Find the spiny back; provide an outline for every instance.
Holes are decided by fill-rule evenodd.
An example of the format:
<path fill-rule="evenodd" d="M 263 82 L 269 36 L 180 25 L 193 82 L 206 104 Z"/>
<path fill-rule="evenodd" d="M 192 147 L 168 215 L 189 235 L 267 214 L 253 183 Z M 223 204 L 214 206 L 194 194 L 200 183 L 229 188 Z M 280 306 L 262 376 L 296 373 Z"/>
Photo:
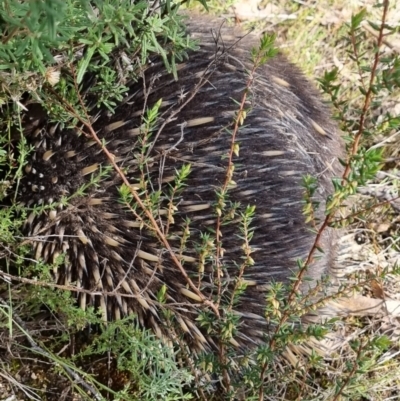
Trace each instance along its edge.
<path fill-rule="evenodd" d="M 318 178 L 319 189 L 315 199 L 322 202 L 332 190 L 331 179 L 338 171 L 337 158 L 341 151 L 339 133 L 317 91 L 296 68 L 279 54 L 256 71 L 246 104 L 247 116 L 235 137 L 240 146 L 239 155 L 234 157 L 233 187 L 228 191 L 227 211 L 231 209 L 230 202 L 240 202 L 241 208 L 219 227 L 224 252 L 219 261 L 224 272 L 220 294 L 216 282 L 216 261 L 211 251 L 204 264 L 198 263 L 203 249 L 216 247 L 215 234 L 217 229 L 216 194 L 225 183 L 234 122 L 252 66 L 250 50 L 259 44 L 256 36 L 242 34 L 201 19 L 190 25 L 191 36 L 200 39 L 200 49 L 190 54 L 188 61 L 178 66 L 178 82 L 166 72 L 162 62 L 157 59 L 144 73 L 144 79 L 130 88 L 129 95 L 118 107 L 113 116 L 103 109 L 93 123 L 93 127 L 148 207 L 153 202 L 153 214 L 188 275 L 206 299 L 229 298 L 243 258 L 243 241 L 239 228 L 239 211 L 250 205 L 256 205 L 256 215 L 251 225 L 255 229 L 252 241 L 254 265 L 246 267 L 243 277 L 248 286 L 233 309 L 241 321 L 233 342 L 246 347 L 260 342 L 267 326 L 264 316 L 265 291 L 271 280 L 286 282 L 296 264 L 296 259 L 306 256 L 314 240 L 302 213 L 302 176 L 309 174 Z M 38 127 L 27 132 L 28 140 L 35 145 L 18 200 L 30 207 L 57 202 L 64 196 L 69 198 L 68 206 L 29 215 L 24 232 L 34 243 L 35 257 L 54 263 L 58 255 L 65 254 L 65 263 L 54 271 L 56 282 L 67 285 L 72 283 L 95 294 L 78 293 L 80 306 L 95 305 L 101 307 L 107 320 L 135 312 L 142 326 L 152 329 L 158 336 L 172 340 L 179 336 L 199 349 L 207 349 L 217 341 L 202 331 L 196 319 L 200 311 L 208 308 L 197 296 L 154 231 L 147 226 L 147 217 L 134 201 L 129 207 L 121 201 L 119 191 L 122 181 L 112 168 L 94 185 L 86 185 L 110 164 L 104 153 L 96 143 L 78 130 L 64 129 L 32 115 L 30 125 Z M 310 269 L 308 274 L 316 280 L 332 263 L 334 235 L 328 230 L 320 244 L 326 252 Z M 144 133 L 143 112 L 153 107 L 160 98 L 162 103 L 157 124 L 149 138 Z M 189 163 L 192 168 L 182 191 L 175 193 L 172 210 L 170 199 L 176 172 Z M 160 293 L 166 288 L 164 301 L 160 303 Z M 171 312 L 172 320 L 166 321 L 165 311 Z M 191 232 L 183 247 L 181 239 Z"/>

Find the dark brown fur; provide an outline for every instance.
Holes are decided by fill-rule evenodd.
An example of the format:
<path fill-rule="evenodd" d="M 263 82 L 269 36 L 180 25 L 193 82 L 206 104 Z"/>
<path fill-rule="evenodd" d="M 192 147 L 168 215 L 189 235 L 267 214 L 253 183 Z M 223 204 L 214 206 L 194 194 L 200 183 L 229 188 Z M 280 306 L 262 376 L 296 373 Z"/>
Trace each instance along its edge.
<path fill-rule="evenodd" d="M 187 297 L 182 289 L 189 289 L 186 281 L 152 231 L 139 226 L 132 214 L 120 201 L 118 191 L 121 181 L 116 173 L 112 172 L 96 186 L 90 186 L 83 196 L 71 196 L 84 184 L 88 183 L 90 175 L 82 176 L 82 169 L 96 163 L 104 167 L 109 164 L 104 154 L 97 145 L 89 146 L 87 138 L 73 130 L 53 129 L 49 122 L 39 131 L 28 134 L 29 141 L 36 145 L 30 163 L 32 168 L 23 180 L 19 201 L 31 207 L 41 203 L 58 202 L 63 195 L 72 197 L 67 207 L 58 206 L 56 217 L 48 211 L 30 217 L 25 227 L 25 234 L 33 240 L 37 257 L 52 262 L 60 252 L 67 255 L 66 263 L 55 272 L 57 282 L 63 284 L 76 283 L 78 287 L 93 291 L 99 295 L 79 294 L 80 306 L 94 305 L 102 307 L 106 318 L 112 319 L 134 312 L 143 326 L 154 330 L 159 336 L 174 340 L 176 335 L 183 335 L 185 341 L 203 350 L 212 347 L 216 340 L 200 330 L 196 321 L 198 314 L 206 306 Z M 302 176 L 309 174 L 318 178 L 319 188 L 315 199 L 323 202 L 332 190 L 331 178 L 339 173 L 337 157 L 342 153 L 339 132 L 317 90 L 284 56 L 279 55 L 257 70 L 246 105 L 250 111 L 237 135 L 240 151 L 234 162 L 236 167 L 233 178 L 237 186 L 229 191 L 229 200 L 256 207 L 255 232 L 251 245 L 256 249 L 252 255 L 255 265 L 247 268 L 244 275 L 249 284 L 235 309 L 242 320 L 234 341 L 246 347 L 260 342 L 267 327 L 264 317 L 265 291 L 271 280 L 286 282 L 296 264 L 296 259 L 306 257 L 314 241 L 302 211 L 303 189 L 301 185 Z M 191 235 L 184 252 L 186 256 L 197 258 L 196 246 L 200 241 L 200 233 L 212 233 L 216 226 L 215 192 L 225 181 L 227 161 L 225 157 L 230 149 L 234 116 L 238 109 L 232 98 L 240 101 L 246 88 L 247 76 L 245 72 L 251 70 L 250 49 L 258 44 L 258 38 L 250 35 L 240 39 L 234 30 L 200 20 L 191 24 L 191 34 L 201 40 L 200 51 L 190 54 L 190 59 L 179 67 L 177 82 L 166 72 L 161 61 L 156 61 L 145 73 L 148 108 L 162 97 L 164 103 L 158 127 L 192 94 L 195 86 L 203 76 L 207 81 L 192 100 L 168 123 L 152 146 L 146 172 L 151 178 L 152 190 L 167 190 L 167 184 L 184 163 L 193 166 L 186 187 L 174 202 L 179 206 L 169 233 L 181 235 L 186 217 L 191 219 Z M 131 183 L 136 185 L 140 176 L 137 159 L 140 149 L 138 129 L 145 100 L 143 83 L 139 83 L 130 89 L 130 95 L 110 117 L 103 109 L 93 126 L 99 137 L 106 140 L 109 151 L 119 158 L 118 164 L 124 168 Z M 237 216 L 236 223 L 222 226 L 224 280 L 234 280 L 242 255 Z M 326 253 L 310 267 L 308 275 L 317 280 L 331 266 L 334 255 L 335 234 L 327 230 L 320 245 Z M 200 279 L 199 289 L 207 298 L 213 295 L 215 265 L 210 260 L 203 275 L 198 274 L 197 263 L 184 262 L 184 267 L 195 283 Z M 161 310 L 167 307 L 176 318 L 174 327 L 167 326 Z M 160 305 L 156 297 L 164 283 L 166 287 L 166 305 Z M 137 254 L 138 250 L 158 256 L 160 263 L 144 259 Z M 203 117 L 214 117 L 213 121 L 191 126 L 191 122 Z M 175 250 L 179 250 L 179 240 L 172 236 L 168 239 Z M 157 222 L 166 227 L 166 215 L 157 215 Z M 49 149 L 55 152 L 47 161 L 42 158 Z M 113 292 L 118 287 L 116 296 L 100 295 L 102 291 Z M 116 128 L 110 124 L 123 121 L 123 126 Z M 204 209 L 193 212 L 193 208 L 202 204 Z M 68 157 L 67 151 L 76 151 L 76 156 Z M 93 199 L 98 199 L 101 204 L 93 204 Z M 123 297 L 128 292 L 132 297 Z"/>

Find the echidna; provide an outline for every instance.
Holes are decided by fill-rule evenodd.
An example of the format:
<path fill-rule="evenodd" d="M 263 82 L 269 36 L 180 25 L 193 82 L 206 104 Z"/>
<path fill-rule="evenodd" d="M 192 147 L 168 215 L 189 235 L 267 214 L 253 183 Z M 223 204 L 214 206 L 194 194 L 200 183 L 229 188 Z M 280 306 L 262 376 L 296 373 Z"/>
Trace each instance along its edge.
<path fill-rule="evenodd" d="M 178 81 L 166 71 L 162 61 L 155 60 L 145 72 L 142 80 L 130 87 L 129 94 L 112 115 L 103 109 L 94 119 L 93 128 L 105 145 L 154 219 L 175 255 L 174 259 L 141 206 L 133 198 L 129 204 L 121 198 L 122 180 L 99 145 L 91 138 L 86 129 L 63 129 L 32 112 L 26 136 L 34 147 L 17 199 L 28 207 L 54 205 L 32 211 L 23 229 L 34 245 L 35 258 L 53 263 L 61 253 L 65 261 L 53 271 L 56 283 L 76 286 L 87 291 L 76 293 L 81 308 L 91 305 L 101 308 L 105 319 L 115 319 L 133 312 L 142 326 L 153 330 L 159 337 L 172 341 L 178 338 L 200 350 L 212 349 L 218 341 L 204 330 L 198 318 L 202 311 L 215 312 L 211 305 L 230 303 L 232 289 L 239 278 L 245 288 L 239 298 L 230 304 L 239 321 L 231 343 L 247 348 L 261 342 L 267 326 L 264 316 L 265 292 L 271 280 L 287 282 L 296 266 L 296 260 L 307 255 L 315 239 L 302 214 L 304 189 L 301 184 L 303 175 L 308 174 L 317 178 L 319 187 L 314 199 L 322 203 L 333 189 L 330 179 L 338 173 L 341 144 L 339 132 L 318 92 L 295 66 L 280 54 L 255 71 L 245 106 L 247 115 L 236 136 L 237 148 L 232 149 L 232 130 L 252 67 L 251 49 L 258 46 L 259 38 L 198 20 L 190 25 L 191 36 L 200 39 L 200 48 L 178 67 Z M 328 229 L 319 245 L 326 252 L 310 266 L 308 275 L 315 280 L 328 270 L 334 257 L 334 233 Z M 255 230 L 250 242 L 252 262 L 241 271 L 245 254 L 243 248 L 245 234 L 240 231 L 243 210 L 249 205 L 255 205 L 255 216 L 250 226 Z M 145 123 L 146 110 L 152 109 L 161 98 L 161 104 L 155 125 Z M 190 164 L 190 172 L 179 188 L 176 184 L 178 171 Z M 234 169 L 232 177 L 227 170 L 229 153 L 233 155 Z M 227 196 L 221 201 L 221 189 L 229 182 Z"/>

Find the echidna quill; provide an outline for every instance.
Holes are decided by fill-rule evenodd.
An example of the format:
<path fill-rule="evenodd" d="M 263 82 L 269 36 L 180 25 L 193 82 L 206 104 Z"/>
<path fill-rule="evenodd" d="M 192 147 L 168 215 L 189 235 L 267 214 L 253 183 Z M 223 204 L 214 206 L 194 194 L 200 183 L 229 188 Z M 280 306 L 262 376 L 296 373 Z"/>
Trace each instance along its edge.
<path fill-rule="evenodd" d="M 198 317 L 202 311 L 215 312 L 210 304 L 228 304 L 238 275 L 247 288 L 231 308 L 240 319 L 230 343 L 247 348 L 262 342 L 267 326 L 264 314 L 266 289 L 272 280 L 287 282 L 296 266 L 297 259 L 306 257 L 315 239 L 302 214 L 304 188 L 300 185 L 305 174 L 318 178 L 319 187 L 314 199 L 322 203 L 333 190 L 331 180 L 340 171 L 337 159 L 342 149 L 339 132 L 318 92 L 299 70 L 282 55 L 274 57 L 256 71 L 246 102 L 247 115 L 235 138 L 238 148 L 231 152 L 233 124 L 252 69 L 251 48 L 259 46 L 259 38 L 201 20 L 189 25 L 192 36 L 200 40 L 200 49 L 190 54 L 189 60 L 179 65 L 177 82 L 160 61 L 155 61 L 144 73 L 144 79 L 131 87 L 129 94 L 112 115 L 103 109 L 93 122 L 93 129 L 106 146 L 159 227 L 158 234 L 141 205 L 134 198 L 129 205 L 121 199 L 122 180 L 99 145 L 92 139 L 86 129 L 64 129 L 31 112 L 26 135 L 33 148 L 18 197 L 18 201 L 29 207 L 54 205 L 28 217 L 24 229 L 34 246 L 35 258 L 53 263 L 61 253 L 66 257 L 63 264 L 54 269 L 54 279 L 58 284 L 71 285 L 88 291 L 76 293 L 81 308 L 93 305 L 101 309 L 105 319 L 115 319 L 135 313 L 139 323 L 170 343 L 178 339 L 198 350 L 212 350 L 219 341 L 201 327 Z M 328 228 L 319 245 L 325 251 L 311 266 L 307 275 L 315 280 L 330 269 L 335 253 L 335 233 Z M 245 254 L 240 215 L 248 205 L 255 205 L 255 216 L 250 226 L 255 230 L 251 241 L 253 261 L 240 273 Z M 143 116 L 162 98 L 156 125 L 148 133 Z M 190 171 L 182 186 L 177 189 L 176 173 L 190 164 Z M 230 185 L 222 208 L 218 214 L 218 196 L 228 179 Z M 228 156 L 232 153 L 235 168 L 228 178 Z M 62 197 L 69 198 L 66 206 L 59 203 Z M 233 214 L 234 203 L 241 204 Z M 174 254 L 173 258 L 165 240 Z"/>

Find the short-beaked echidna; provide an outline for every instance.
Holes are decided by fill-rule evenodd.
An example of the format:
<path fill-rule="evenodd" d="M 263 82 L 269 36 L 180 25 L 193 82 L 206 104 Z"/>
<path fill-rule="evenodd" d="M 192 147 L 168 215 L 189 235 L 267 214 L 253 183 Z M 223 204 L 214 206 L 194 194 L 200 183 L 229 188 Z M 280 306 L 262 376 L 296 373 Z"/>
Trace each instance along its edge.
<path fill-rule="evenodd" d="M 296 266 L 296 260 L 307 255 L 315 239 L 302 214 L 304 189 L 301 184 L 303 175 L 308 174 L 318 179 L 319 186 L 314 200 L 323 202 L 333 189 L 330 179 L 338 173 L 341 144 L 339 132 L 318 92 L 299 70 L 282 55 L 275 56 L 253 74 L 254 80 L 248 90 L 245 107 L 247 114 L 234 139 L 238 146 L 232 148 L 232 130 L 252 68 L 251 49 L 259 45 L 259 38 L 199 19 L 189 24 L 192 36 L 200 40 L 200 49 L 189 54 L 189 59 L 178 66 L 178 81 L 167 73 L 162 60 L 155 60 L 144 73 L 144 79 L 130 87 L 129 94 L 113 114 L 95 109 L 93 127 L 153 216 L 187 275 L 183 274 L 158 236 L 141 207 L 133 200 L 129 206 L 120 199 L 121 177 L 112 169 L 104 152 L 96 142 L 78 129 L 64 129 L 32 114 L 26 136 L 34 147 L 17 199 L 30 208 L 40 205 L 56 205 L 41 212 L 34 211 L 27 219 L 23 233 L 33 241 L 36 259 L 54 262 L 61 253 L 66 259 L 54 272 L 56 283 L 76 286 L 91 292 L 77 292 L 81 308 L 93 305 L 102 309 L 105 318 L 112 320 L 133 312 L 142 326 L 169 340 L 180 338 L 200 350 L 213 348 L 216 340 L 203 330 L 197 318 L 202 310 L 213 311 L 209 301 L 229 304 L 232 289 L 244 260 L 244 235 L 240 230 L 240 213 L 248 205 L 256 206 L 251 243 L 253 264 L 246 267 L 241 278 L 246 288 L 230 309 L 240 318 L 232 343 L 245 347 L 261 342 L 267 326 L 264 316 L 265 292 L 271 280 L 287 282 Z M 325 252 L 311 266 L 307 275 L 316 280 L 329 268 L 334 257 L 334 233 L 327 229 L 319 245 Z M 231 152 L 235 166 L 221 213 L 217 209 L 220 193 L 227 179 L 228 156 Z M 143 116 L 162 98 L 157 121 L 149 136 Z M 181 189 L 174 193 L 176 174 L 185 165 L 191 165 L 191 170 Z M 240 207 L 233 216 L 234 202 L 240 202 Z M 69 199 L 66 206 L 59 202 L 62 197 Z M 101 176 L 101 178 L 90 185 L 91 177 Z M 218 252 L 216 236 L 221 240 Z"/>

